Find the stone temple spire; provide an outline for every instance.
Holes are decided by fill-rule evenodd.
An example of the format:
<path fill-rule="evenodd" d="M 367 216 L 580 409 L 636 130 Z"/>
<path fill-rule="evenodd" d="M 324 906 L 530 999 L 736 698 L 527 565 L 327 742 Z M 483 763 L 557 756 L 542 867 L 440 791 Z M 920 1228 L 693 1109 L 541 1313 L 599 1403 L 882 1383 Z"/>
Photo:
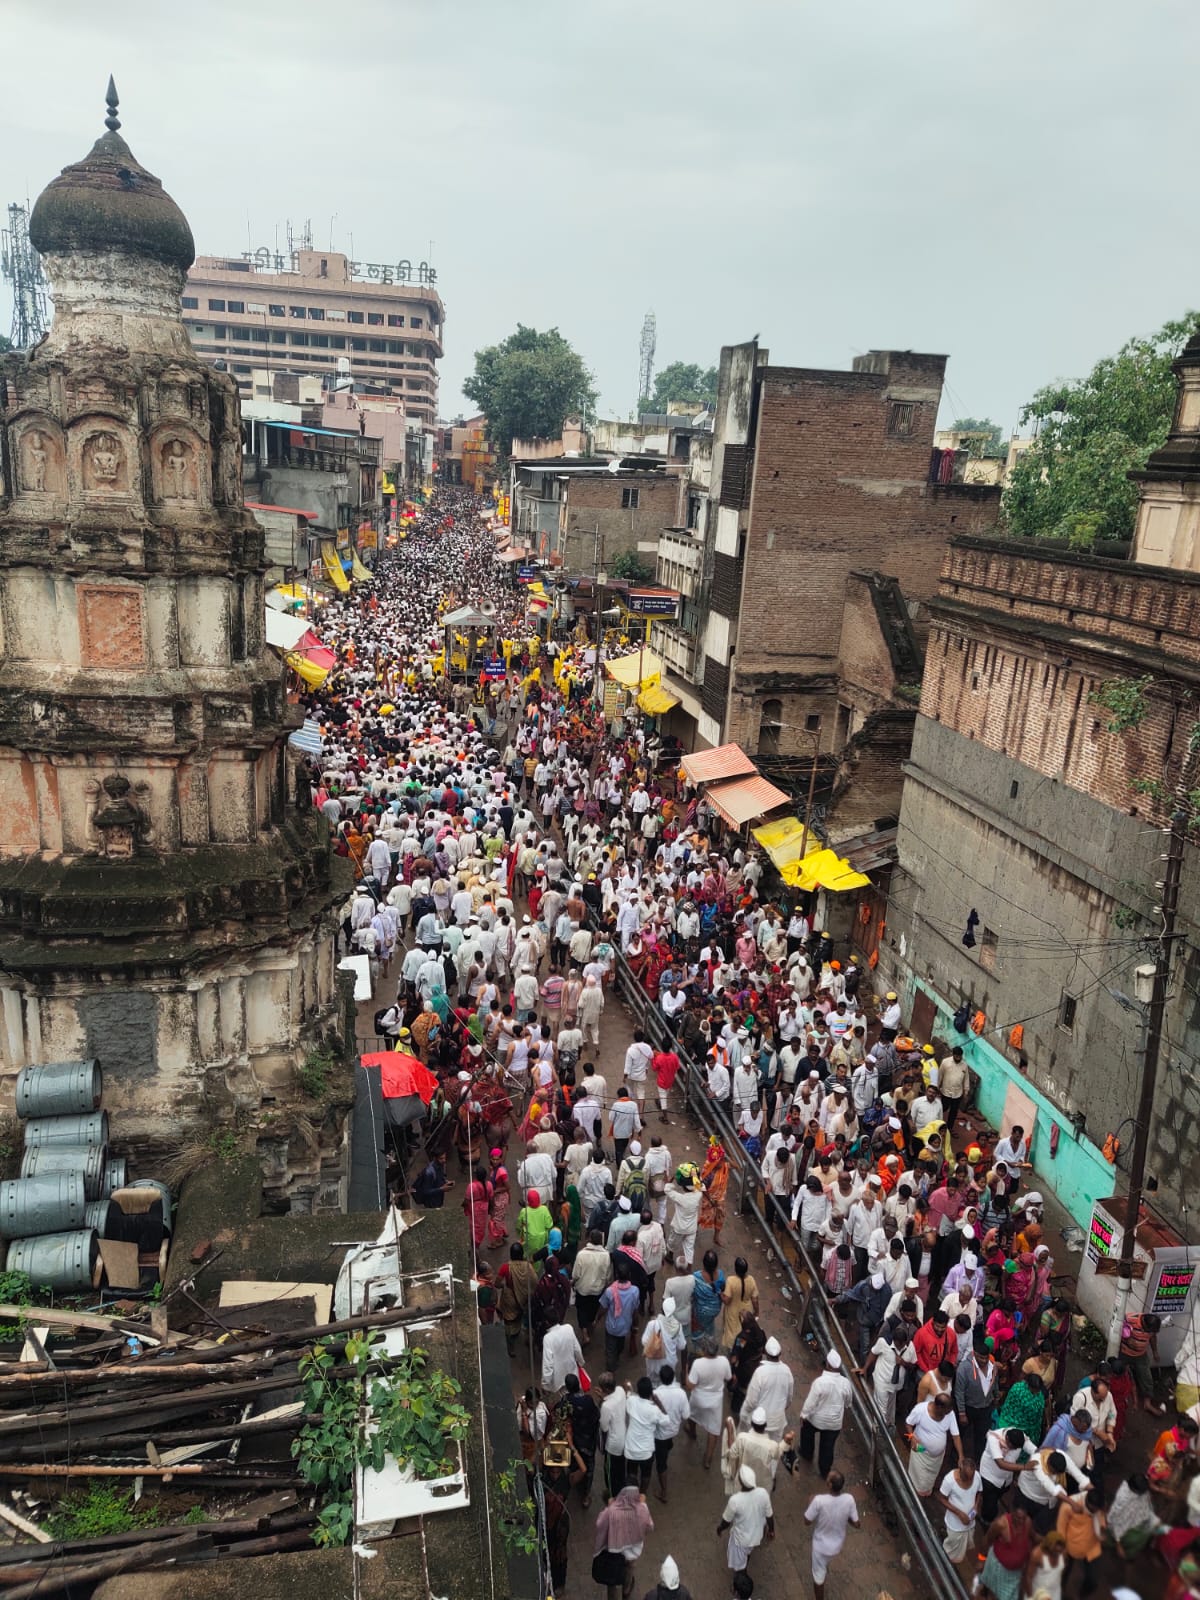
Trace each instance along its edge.
<path fill-rule="evenodd" d="M 288 1082 L 336 1008 L 331 911 L 342 895 L 322 818 L 295 803 L 287 732 L 298 718 L 286 706 L 281 664 L 264 643 L 264 532 L 242 503 L 242 424 L 235 382 L 197 357 L 180 316 L 180 295 L 195 248 L 185 215 L 120 136 L 115 84 L 108 84 L 106 127 L 88 154 L 51 181 L 34 206 L 29 235 L 45 261 L 56 307 L 52 331 L 31 352 L 0 355 L 0 1080 L 30 1060 L 99 1058 L 128 1142 L 165 1143 Z"/>
<path fill-rule="evenodd" d="M 121 125 L 117 113 L 119 105 L 119 100 L 113 76 L 110 74 L 106 95 L 107 114 L 105 120 L 105 126 L 108 131 L 114 133 L 118 131 Z"/>

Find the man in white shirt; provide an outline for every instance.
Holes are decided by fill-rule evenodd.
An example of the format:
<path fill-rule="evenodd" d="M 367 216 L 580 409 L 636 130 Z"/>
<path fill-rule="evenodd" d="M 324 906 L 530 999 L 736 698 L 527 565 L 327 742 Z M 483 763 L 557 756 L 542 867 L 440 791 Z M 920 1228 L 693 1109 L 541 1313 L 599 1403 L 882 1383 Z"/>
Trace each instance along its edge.
<path fill-rule="evenodd" d="M 843 1474 L 833 1471 L 827 1477 L 829 1493 L 814 1495 L 806 1509 L 804 1521 L 813 1525 L 811 1555 L 814 1600 L 824 1600 L 826 1578 L 831 1560 L 843 1551 L 847 1530 L 861 1526 L 853 1496 L 845 1490 Z"/>
<path fill-rule="evenodd" d="M 742 1426 L 747 1426 L 755 1409 L 761 1407 L 766 1415 L 766 1430 L 770 1439 L 781 1440 L 787 1427 L 787 1410 L 794 1394 L 794 1378 L 790 1367 L 781 1359 L 782 1351 L 778 1340 L 771 1336 L 764 1347 L 764 1360 L 758 1365 L 750 1380 L 741 1412 Z"/>
<path fill-rule="evenodd" d="M 652 1046 L 646 1041 L 641 1029 L 635 1029 L 632 1041 L 626 1051 L 624 1065 L 624 1081 L 629 1087 L 636 1103 L 639 1117 L 644 1116 L 648 1067 L 654 1052 Z"/>
<path fill-rule="evenodd" d="M 810 1464 L 817 1450 L 818 1469 L 825 1478 L 832 1469 L 837 1438 L 843 1425 L 846 1406 L 852 1394 L 852 1387 L 842 1368 L 841 1357 L 835 1349 L 826 1354 L 824 1371 L 812 1382 L 801 1412 L 802 1422 L 798 1454 Z"/>
<path fill-rule="evenodd" d="M 544 1333 L 542 1360 L 542 1394 L 547 1399 L 552 1399 L 563 1386 L 567 1374 L 576 1372 L 583 1363 L 583 1355 L 574 1327 L 557 1319 Z M 558 1312 L 551 1312 L 552 1317 L 558 1318 Z"/>
<path fill-rule="evenodd" d="M 989 1525 L 999 1513 L 1000 1498 L 1018 1477 L 1023 1481 L 1036 1447 L 1020 1429 L 991 1429 L 987 1435 L 985 1447 L 979 1465 L 983 1486 L 981 1513 L 984 1523 Z"/>
<path fill-rule="evenodd" d="M 729 1497 L 717 1530 L 718 1535 L 729 1529 L 727 1563 L 730 1570 L 736 1572 L 745 1571 L 751 1554 L 762 1542 L 765 1536 L 774 1537 L 774 1521 L 771 1500 L 767 1490 L 758 1487 L 753 1468 L 744 1465 L 739 1472 L 740 1489 Z"/>

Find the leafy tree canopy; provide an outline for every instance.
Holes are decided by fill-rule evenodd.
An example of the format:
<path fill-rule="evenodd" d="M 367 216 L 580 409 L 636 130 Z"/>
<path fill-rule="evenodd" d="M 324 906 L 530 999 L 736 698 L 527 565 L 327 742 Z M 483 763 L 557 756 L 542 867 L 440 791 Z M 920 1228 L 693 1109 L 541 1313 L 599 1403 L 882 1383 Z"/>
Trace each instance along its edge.
<path fill-rule="evenodd" d="M 516 331 L 499 344 L 476 351 L 474 371 L 463 385 L 463 392 L 478 405 L 487 418 L 489 438 L 505 453 L 509 453 L 513 439 L 550 438 L 558 436 L 568 415 L 579 415 L 587 419 L 593 415 L 596 395 L 592 377 L 581 358 L 556 327 L 542 332 L 519 324 Z"/>
<path fill-rule="evenodd" d="M 695 364 L 675 362 L 667 365 L 656 374 L 652 396 L 642 398 L 640 404 L 643 411 L 666 413 L 671 402 L 687 404 L 715 404 L 717 389 L 717 370 L 715 366 L 704 369 Z"/>
<path fill-rule="evenodd" d="M 977 418 L 965 417 L 954 420 L 950 430 L 980 436 L 971 441 L 970 454 L 980 457 L 1001 455 L 1005 453 L 1001 427 L 990 418 Z"/>
<path fill-rule="evenodd" d="M 654 575 L 653 571 L 643 563 L 636 550 L 626 550 L 617 554 L 611 564 L 612 576 L 627 582 L 645 582 L 651 580 Z"/>
<path fill-rule="evenodd" d="M 1099 539 L 1129 539 L 1136 517 L 1137 485 L 1129 481 L 1128 472 L 1143 467 L 1149 455 L 1166 441 L 1177 393 L 1171 366 L 1190 336 L 1200 328 L 1200 313 L 1190 312 L 1147 337 L 1128 340 L 1116 354 L 1100 360 L 1085 379 L 1042 387 L 1022 411 L 1021 423 L 1038 422 L 1038 439 L 1015 464 L 1003 497 L 1008 529 L 1019 536 L 1066 539 L 1079 548 L 1089 548 Z"/>

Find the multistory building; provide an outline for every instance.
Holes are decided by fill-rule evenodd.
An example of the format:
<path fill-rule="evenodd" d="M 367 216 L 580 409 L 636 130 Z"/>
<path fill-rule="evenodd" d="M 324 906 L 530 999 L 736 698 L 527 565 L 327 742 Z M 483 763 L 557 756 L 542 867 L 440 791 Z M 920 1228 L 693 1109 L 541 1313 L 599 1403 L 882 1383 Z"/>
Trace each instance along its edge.
<path fill-rule="evenodd" d="M 243 398 L 272 398 L 272 374 L 318 374 L 333 383 L 342 359 L 357 385 L 401 399 L 409 417 L 431 428 L 436 420 L 444 309 L 436 284 L 436 272 L 427 266 L 363 264 L 339 252 L 298 249 L 285 257 L 262 250 L 239 257 L 200 256 L 190 271 L 182 302 L 184 318 L 197 352 L 208 360 L 225 362 Z"/>

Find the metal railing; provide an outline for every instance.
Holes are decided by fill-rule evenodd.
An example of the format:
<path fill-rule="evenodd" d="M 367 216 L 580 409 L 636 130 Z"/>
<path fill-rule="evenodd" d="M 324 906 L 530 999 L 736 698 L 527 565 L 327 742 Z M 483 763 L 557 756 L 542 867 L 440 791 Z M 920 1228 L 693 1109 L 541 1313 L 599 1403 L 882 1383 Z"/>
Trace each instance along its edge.
<path fill-rule="evenodd" d="M 703 1064 L 685 1052 L 618 949 L 615 988 L 620 999 L 634 1015 L 648 1041 L 676 1051 L 680 1058 L 686 1111 L 705 1129 L 720 1136 L 737 1178 L 739 1209 L 754 1219 L 784 1271 L 786 1283 L 797 1303 L 796 1321 L 802 1337 L 808 1329 L 824 1347 L 837 1349 L 852 1387 L 849 1414 L 866 1448 L 868 1480 L 891 1514 L 895 1526 L 928 1590 L 937 1600 L 966 1600 L 966 1591 L 960 1573 L 945 1552 L 923 1502 L 915 1492 L 890 1431 L 884 1425 L 866 1384 L 853 1373 L 859 1363 L 811 1259 L 798 1236 L 782 1240 L 768 1219 L 771 1208 L 758 1163 L 748 1155 L 724 1111 L 706 1097 Z"/>

